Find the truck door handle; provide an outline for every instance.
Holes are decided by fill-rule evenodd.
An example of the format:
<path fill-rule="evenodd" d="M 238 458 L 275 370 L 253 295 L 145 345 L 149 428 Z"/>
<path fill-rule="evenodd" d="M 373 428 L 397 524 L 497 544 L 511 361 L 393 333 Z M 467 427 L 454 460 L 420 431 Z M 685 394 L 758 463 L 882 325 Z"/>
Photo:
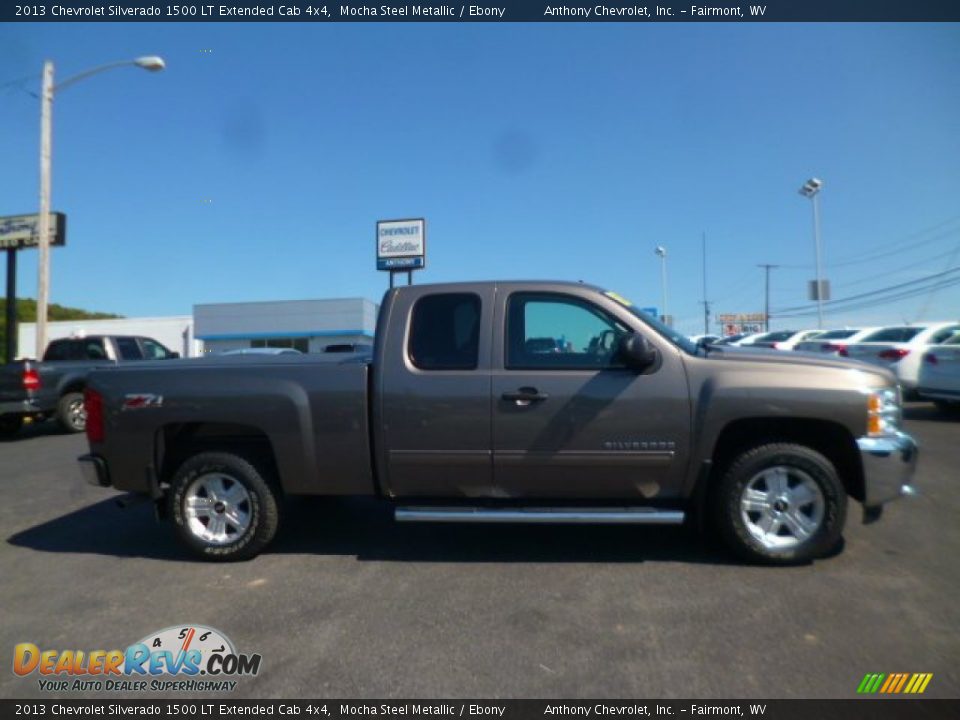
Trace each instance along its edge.
<path fill-rule="evenodd" d="M 540 402 L 548 399 L 549 395 L 545 393 L 540 393 L 536 388 L 530 387 L 522 387 L 515 391 L 507 391 L 502 394 L 502 399 L 508 401 L 512 401 L 519 407 L 523 407 L 528 406 L 534 402 Z"/>

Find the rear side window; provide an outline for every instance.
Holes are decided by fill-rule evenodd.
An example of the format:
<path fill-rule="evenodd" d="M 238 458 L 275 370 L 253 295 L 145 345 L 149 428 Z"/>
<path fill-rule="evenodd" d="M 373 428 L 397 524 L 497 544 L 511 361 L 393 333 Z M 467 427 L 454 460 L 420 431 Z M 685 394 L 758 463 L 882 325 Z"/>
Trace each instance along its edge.
<path fill-rule="evenodd" d="M 413 309 L 408 349 L 410 360 L 417 368 L 425 370 L 458 370 L 475 369 L 478 364 L 478 357 L 481 303 L 479 296 L 468 293 L 450 293 L 426 296 L 417 301 Z"/>
<path fill-rule="evenodd" d="M 923 330 L 923 327 L 911 327 L 895 327 L 882 329 L 864 338 L 862 342 L 907 342 Z"/>
<path fill-rule="evenodd" d="M 71 347 L 74 343 L 68 340 L 61 340 L 50 343 L 44 355 L 44 361 L 64 361 L 74 359 L 70 357 Z"/>
<path fill-rule="evenodd" d="M 131 337 L 116 337 L 115 342 L 121 359 L 126 360 L 139 360 L 143 358 L 140 348 L 135 338 Z"/>

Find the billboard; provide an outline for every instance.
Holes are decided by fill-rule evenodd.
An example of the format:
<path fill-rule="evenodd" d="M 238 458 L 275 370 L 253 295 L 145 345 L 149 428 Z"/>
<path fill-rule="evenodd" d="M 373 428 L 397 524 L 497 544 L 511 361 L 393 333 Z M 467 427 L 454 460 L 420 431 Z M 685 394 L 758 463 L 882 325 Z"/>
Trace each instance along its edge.
<path fill-rule="evenodd" d="M 39 214 L 0 217 L 0 249 L 19 249 L 35 247 L 39 244 Z M 52 212 L 50 216 L 50 232 L 49 241 L 51 246 L 61 246 L 65 244 L 66 217 L 64 213 Z"/>
<path fill-rule="evenodd" d="M 402 271 L 425 268 L 425 220 L 421 218 L 395 220 L 377 221 L 376 228 L 377 270 Z"/>

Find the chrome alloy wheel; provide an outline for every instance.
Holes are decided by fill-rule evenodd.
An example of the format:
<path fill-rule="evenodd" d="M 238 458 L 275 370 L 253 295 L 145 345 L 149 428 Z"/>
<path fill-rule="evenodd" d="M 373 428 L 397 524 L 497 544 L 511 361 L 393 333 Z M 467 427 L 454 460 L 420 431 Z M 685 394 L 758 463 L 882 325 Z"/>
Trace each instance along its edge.
<path fill-rule="evenodd" d="M 82 396 L 79 399 L 71 401 L 67 409 L 68 418 L 71 425 L 81 431 L 85 429 L 87 418 L 84 402 Z"/>
<path fill-rule="evenodd" d="M 745 486 L 740 499 L 741 517 L 749 533 L 767 549 L 779 550 L 793 548 L 812 537 L 820 528 L 824 520 L 825 502 L 819 486 L 809 474 L 797 468 L 782 465 L 767 468 L 756 474 Z"/>
<path fill-rule="evenodd" d="M 251 498 L 243 484 L 223 473 L 210 473 L 199 476 L 191 482 L 184 495 L 183 508 L 187 526 L 192 534 L 199 539 L 215 545 L 224 545 L 234 542 L 246 533 L 251 523 Z"/>

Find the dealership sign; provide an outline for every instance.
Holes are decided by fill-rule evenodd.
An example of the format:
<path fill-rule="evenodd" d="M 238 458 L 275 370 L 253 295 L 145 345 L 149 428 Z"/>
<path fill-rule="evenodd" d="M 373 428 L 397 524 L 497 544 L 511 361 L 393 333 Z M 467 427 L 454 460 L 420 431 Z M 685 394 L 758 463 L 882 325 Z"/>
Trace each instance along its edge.
<path fill-rule="evenodd" d="M 404 271 L 425 267 L 425 219 L 405 219 L 401 220 L 378 221 L 376 225 L 377 259 L 377 270 Z"/>
<path fill-rule="evenodd" d="M 0 249 L 19 249 L 35 247 L 39 244 L 39 225 L 40 217 L 37 213 L 32 215 L 24 215 L 0 217 Z M 66 217 L 64 213 L 52 212 L 50 216 L 50 225 L 49 242 L 51 246 L 61 246 L 65 244 Z"/>

